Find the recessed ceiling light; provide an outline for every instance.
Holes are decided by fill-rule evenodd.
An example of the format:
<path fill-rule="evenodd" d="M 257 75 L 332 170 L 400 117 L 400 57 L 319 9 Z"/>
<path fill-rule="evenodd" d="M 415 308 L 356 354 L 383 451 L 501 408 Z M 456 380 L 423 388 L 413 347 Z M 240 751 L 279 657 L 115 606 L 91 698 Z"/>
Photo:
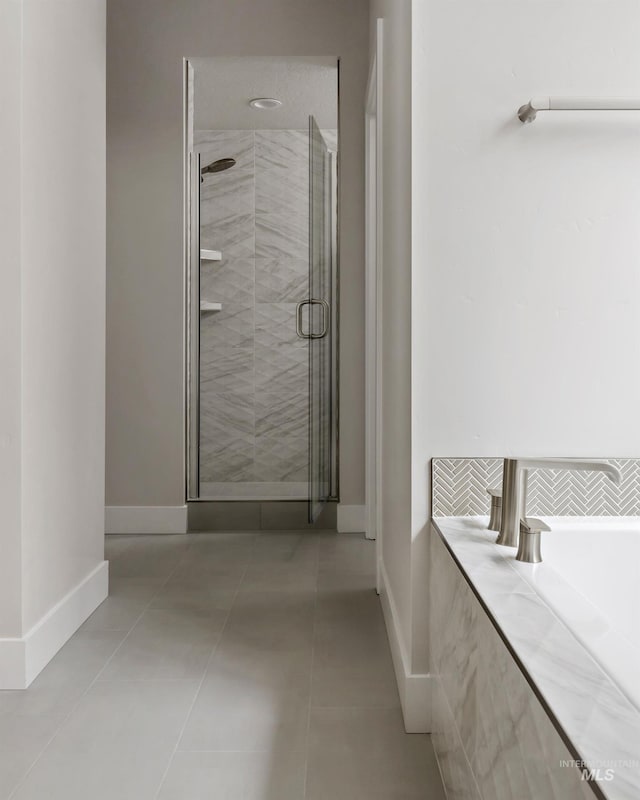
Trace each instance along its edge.
<path fill-rule="evenodd" d="M 262 110 L 275 109 L 282 105 L 282 101 L 274 98 L 255 98 L 251 100 L 250 99 L 249 104 L 252 108 Z"/>

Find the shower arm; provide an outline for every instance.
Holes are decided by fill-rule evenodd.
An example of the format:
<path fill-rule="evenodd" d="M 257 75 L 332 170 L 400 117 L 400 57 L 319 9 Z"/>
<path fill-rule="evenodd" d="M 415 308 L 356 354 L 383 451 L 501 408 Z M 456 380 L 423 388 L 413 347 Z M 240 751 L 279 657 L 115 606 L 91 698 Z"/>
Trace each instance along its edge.
<path fill-rule="evenodd" d="M 628 98 L 563 97 L 537 97 L 532 99 L 527 103 L 519 108 L 517 115 L 522 123 L 530 123 L 535 120 L 539 111 L 640 111 L 640 99 Z"/>

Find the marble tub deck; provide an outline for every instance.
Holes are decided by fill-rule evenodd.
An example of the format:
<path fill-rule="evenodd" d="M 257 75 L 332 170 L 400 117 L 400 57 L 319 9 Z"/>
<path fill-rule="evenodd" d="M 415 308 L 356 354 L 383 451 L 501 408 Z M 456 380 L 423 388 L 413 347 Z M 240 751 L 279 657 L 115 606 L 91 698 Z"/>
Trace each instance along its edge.
<path fill-rule="evenodd" d="M 598 794 L 610 800 L 638 800 L 640 796 L 640 714 L 548 605 L 516 571 L 513 552 L 494 544 L 495 533 L 487 530 L 488 517 L 445 517 L 432 520 L 434 526 L 458 565 L 561 734 L 578 757 L 592 768 L 614 767 L 614 780 L 596 782 Z"/>

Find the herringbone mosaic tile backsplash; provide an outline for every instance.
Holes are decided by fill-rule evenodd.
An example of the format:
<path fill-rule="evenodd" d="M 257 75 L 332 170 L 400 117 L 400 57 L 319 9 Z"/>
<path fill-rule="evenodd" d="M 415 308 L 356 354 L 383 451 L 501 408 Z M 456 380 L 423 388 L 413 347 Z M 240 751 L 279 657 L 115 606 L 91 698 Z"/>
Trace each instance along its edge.
<path fill-rule="evenodd" d="M 621 486 L 617 486 L 602 473 L 534 469 L 530 471 L 527 496 L 527 513 L 532 516 L 640 516 L 640 459 L 607 459 L 622 472 Z M 501 487 L 503 460 L 498 458 L 438 458 L 432 460 L 432 513 L 434 517 L 485 515 L 489 513 L 489 499 L 487 488 Z"/>

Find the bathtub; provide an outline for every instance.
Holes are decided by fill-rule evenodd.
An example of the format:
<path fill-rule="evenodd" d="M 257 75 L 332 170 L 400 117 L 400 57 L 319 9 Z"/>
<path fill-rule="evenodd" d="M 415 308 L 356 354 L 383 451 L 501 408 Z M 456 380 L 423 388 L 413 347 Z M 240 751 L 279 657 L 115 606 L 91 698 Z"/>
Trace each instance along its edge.
<path fill-rule="evenodd" d="M 442 517 L 433 520 L 435 532 L 472 592 L 558 732 L 575 758 L 597 773 L 591 788 L 597 797 L 615 800 L 638 800 L 640 796 L 640 518 L 544 518 L 552 530 L 542 534 L 542 563 L 533 565 L 515 561 L 515 550 L 495 545 L 495 533 L 487 530 L 488 517 Z M 448 688 L 446 670 L 442 681 L 462 710 L 470 699 L 455 686 L 455 674 L 465 669 L 466 662 L 475 657 L 471 649 L 452 671 Z M 461 649 L 463 638 L 471 634 L 472 626 L 453 643 L 444 643 L 452 654 Z M 468 722 L 469 708 L 459 715 L 463 741 Z M 470 616 L 468 601 L 459 616 L 462 630 Z M 445 608 L 439 634 L 446 639 L 449 634 Z M 478 744 L 469 736 L 471 761 Z M 450 603 L 452 619 L 456 612 L 455 598 Z M 579 785 L 571 796 L 582 797 Z M 440 554 L 440 569 L 447 569 Z"/>
<path fill-rule="evenodd" d="M 522 564 L 514 560 L 513 567 L 545 600 L 640 712 L 640 518 L 627 518 L 623 520 L 602 518 L 592 519 L 546 518 L 553 532 L 543 535 L 542 548 L 543 563 L 536 565 Z"/>

